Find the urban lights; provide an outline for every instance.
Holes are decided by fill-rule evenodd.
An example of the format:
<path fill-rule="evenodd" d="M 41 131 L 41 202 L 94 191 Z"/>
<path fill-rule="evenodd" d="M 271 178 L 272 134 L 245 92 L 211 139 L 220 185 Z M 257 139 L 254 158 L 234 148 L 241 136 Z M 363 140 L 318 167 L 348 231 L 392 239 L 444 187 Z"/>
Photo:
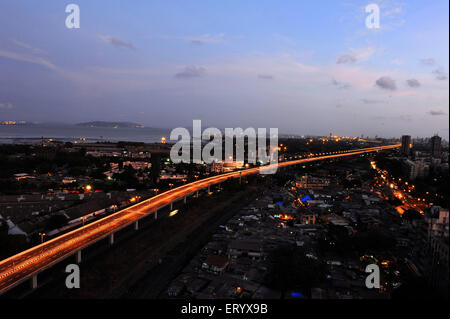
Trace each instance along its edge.
<path fill-rule="evenodd" d="M 205 163 L 209 164 L 219 161 L 233 162 L 233 157 L 238 162 L 243 162 L 247 156 L 247 162 L 254 164 L 258 160 L 264 164 L 271 163 L 270 169 L 261 170 L 260 174 L 273 174 L 277 171 L 278 157 L 278 128 L 270 128 L 270 132 L 267 136 L 267 130 L 264 128 L 248 128 L 244 130 L 241 128 L 225 128 L 225 152 L 222 152 L 222 146 L 223 136 L 221 131 L 216 128 L 208 128 L 202 131 L 201 120 L 193 120 L 193 135 L 185 128 L 175 128 L 170 135 L 170 140 L 178 140 L 172 147 L 170 153 L 170 158 L 173 163 L 189 163 L 193 162 L 199 164 Z M 245 156 L 245 139 L 247 142 L 248 154 Z M 207 144 L 203 145 L 202 140 L 209 141 Z M 266 147 L 268 139 L 270 146 Z M 235 152 L 236 156 L 232 156 Z"/>

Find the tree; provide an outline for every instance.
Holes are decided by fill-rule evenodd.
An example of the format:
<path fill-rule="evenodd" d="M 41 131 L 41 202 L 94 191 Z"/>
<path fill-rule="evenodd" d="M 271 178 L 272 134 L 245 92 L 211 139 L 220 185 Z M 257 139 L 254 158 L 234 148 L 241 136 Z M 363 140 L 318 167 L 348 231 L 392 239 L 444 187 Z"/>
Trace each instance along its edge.
<path fill-rule="evenodd" d="M 139 182 L 136 176 L 136 171 L 132 166 L 128 165 L 124 167 L 124 171 L 118 175 L 118 178 L 119 180 L 124 182 L 127 186 L 132 187 L 136 187 Z"/>

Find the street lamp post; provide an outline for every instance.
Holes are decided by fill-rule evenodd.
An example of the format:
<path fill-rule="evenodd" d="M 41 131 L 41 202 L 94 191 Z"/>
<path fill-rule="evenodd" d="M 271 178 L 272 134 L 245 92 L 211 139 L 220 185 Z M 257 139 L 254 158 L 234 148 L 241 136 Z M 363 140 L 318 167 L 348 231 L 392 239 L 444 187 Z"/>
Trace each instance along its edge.
<path fill-rule="evenodd" d="M 43 243 L 43 239 L 46 234 L 47 233 L 39 233 L 39 235 L 41 239 L 41 243 Z"/>

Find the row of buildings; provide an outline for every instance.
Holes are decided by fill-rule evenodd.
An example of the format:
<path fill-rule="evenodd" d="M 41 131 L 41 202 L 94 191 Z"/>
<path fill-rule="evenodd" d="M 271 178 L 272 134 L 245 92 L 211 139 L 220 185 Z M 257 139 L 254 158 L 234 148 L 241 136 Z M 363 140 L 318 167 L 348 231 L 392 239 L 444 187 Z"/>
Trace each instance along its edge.
<path fill-rule="evenodd" d="M 419 146 L 422 146 L 420 150 L 415 150 L 412 141 L 411 136 L 405 134 L 402 138 L 401 153 L 404 157 L 402 159 L 402 169 L 405 177 L 410 180 L 414 180 L 417 178 L 425 178 L 429 176 L 431 172 L 440 173 L 445 173 L 448 169 L 448 152 L 443 152 L 442 142 L 442 138 L 436 135 L 430 138 L 428 142 L 423 143 Z M 428 148 L 424 149 L 423 144 L 428 145 Z"/>
<path fill-rule="evenodd" d="M 436 158 L 441 158 L 442 154 L 442 139 L 440 136 L 436 135 L 432 137 L 431 137 L 429 141 L 431 151 L 430 153 L 431 157 Z M 414 147 L 412 139 L 410 135 L 403 135 L 401 139 L 401 153 L 406 156 L 411 156 L 413 151 L 413 147 Z"/>

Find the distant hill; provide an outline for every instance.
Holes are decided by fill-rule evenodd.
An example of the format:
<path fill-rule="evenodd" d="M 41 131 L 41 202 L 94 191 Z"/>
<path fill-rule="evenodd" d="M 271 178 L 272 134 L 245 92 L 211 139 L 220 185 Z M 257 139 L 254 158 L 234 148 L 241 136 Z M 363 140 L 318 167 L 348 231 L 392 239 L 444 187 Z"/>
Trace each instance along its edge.
<path fill-rule="evenodd" d="M 76 126 L 87 127 L 101 127 L 106 128 L 104 127 L 111 128 L 144 128 L 144 126 L 140 124 L 129 122 L 115 122 L 97 121 L 93 121 L 91 122 L 80 123 L 76 124 Z"/>

